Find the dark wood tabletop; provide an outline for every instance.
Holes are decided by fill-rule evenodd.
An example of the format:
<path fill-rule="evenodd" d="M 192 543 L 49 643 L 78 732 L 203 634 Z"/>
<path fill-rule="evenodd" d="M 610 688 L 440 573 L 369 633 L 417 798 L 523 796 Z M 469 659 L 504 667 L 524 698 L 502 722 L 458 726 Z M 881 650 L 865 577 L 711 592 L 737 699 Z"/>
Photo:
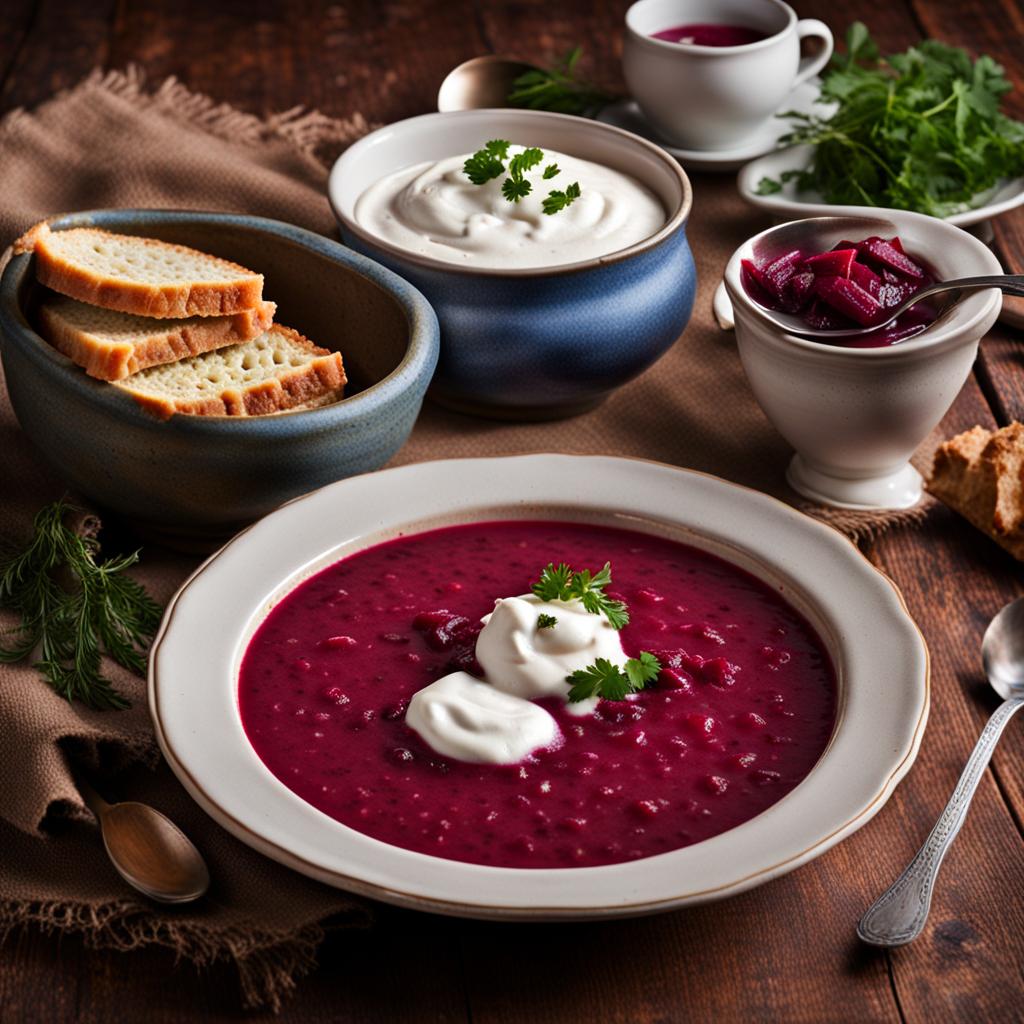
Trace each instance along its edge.
<path fill-rule="evenodd" d="M 963 831 L 945 862 L 928 926 L 919 941 L 890 953 L 863 947 L 853 935 L 856 919 L 908 861 L 935 822 L 996 699 L 981 675 L 979 645 L 987 620 L 1023 589 L 1021 565 L 943 508 L 918 529 L 892 531 L 867 552 L 899 585 L 932 650 L 932 714 L 916 766 L 872 824 L 797 872 L 725 902 L 640 920 L 557 926 L 479 923 L 382 908 L 376 928 L 328 937 L 315 970 L 280 1014 L 281 1022 L 416 1021 L 510 1024 L 551 1021 L 1024 1021 L 1024 728 L 1012 724 L 978 790 Z M 175 74 L 190 87 L 260 115 L 302 104 L 340 117 L 359 109 L 372 121 L 387 122 L 432 109 L 438 85 L 450 67 L 477 54 L 497 52 L 538 60 L 554 58 L 581 42 L 592 77 L 621 90 L 619 67 L 624 0 L 520 0 L 511 4 L 452 0 L 262 3 L 257 0 L 5 0 L 0 21 L 0 111 L 37 103 L 96 67 L 141 66 L 153 82 Z M 240 1017 L 235 981 L 227 965 L 200 972 L 159 952 L 94 952 L 78 942 L 26 931 L 0 946 L 0 1021 L 169 1021 Z M 1009 112 L 1024 119 L 1024 9 L 1014 0 L 792 0 L 800 15 L 822 18 L 839 35 L 855 17 L 865 21 L 884 50 L 895 52 L 927 35 L 995 56 L 1016 82 Z M 1024 381 L 1019 332 L 1000 325 L 983 344 L 978 364 L 944 423 L 948 433 L 1024 419 Z M 997 222 L 995 244 L 1008 268 L 1024 272 L 1024 216 L 1019 211 Z"/>

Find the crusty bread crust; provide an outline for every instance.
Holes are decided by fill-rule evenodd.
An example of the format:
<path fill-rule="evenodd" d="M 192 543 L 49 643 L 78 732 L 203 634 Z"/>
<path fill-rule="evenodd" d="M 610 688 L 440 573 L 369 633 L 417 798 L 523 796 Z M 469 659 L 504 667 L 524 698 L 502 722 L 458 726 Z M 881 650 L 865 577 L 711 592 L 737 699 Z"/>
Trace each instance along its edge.
<path fill-rule="evenodd" d="M 62 314 L 58 306 L 45 303 L 39 309 L 39 331 L 55 348 L 85 370 L 92 377 L 108 381 L 120 380 L 147 367 L 168 363 L 226 346 L 245 342 L 262 334 L 271 326 L 276 308 L 273 302 L 263 302 L 257 306 L 232 315 L 183 321 L 153 320 L 153 330 L 150 336 L 135 342 L 127 341 L 116 342 L 73 326 Z"/>
<path fill-rule="evenodd" d="M 34 251 L 36 278 L 44 285 L 78 300 L 109 309 L 157 318 L 180 318 L 232 314 L 258 306 L 262 299 L 263 276 L 225 259 L 221 261 L 237 273 L 237 277 L 223 281 L 185 283 L 178 285 L 159 285 L 105 276 L 74 263 L 55 251 L 51 241 L 54 233 L 45 221 L 33 227 L 13 244 L 15 255 Z M 202 258 L 209 255 L 187 247 L 146 238 L 137 238 L 138 242 L 151 246 L 165 247 Z M 116 234 L 98 229 L 88 229 L 100 235 L 116 238 Z"/>
<path fill-rule="evenodd" d="M 276 331 L 291 336 L 294 342 L 317 357 L 297 369 L 282 369 L 281 375 L 244 389 L 226 387 L 218 396 L 189 402 L 175 401 L 132 389 L 130 380 L 114 385 L 129 393 L 142 408 L 161 419 L 166 420 L 175 414 L 209 416 L 262 416 L 292 409 L 297 406 L 316 401 L 329 392 L 340 398 L 347 380 L 341 354 L 318 347 L 296 331 L 279 325 L 273 325 Z"/>
<path fill-rule="evenodd" d="M 1024 424 L 1016 422 L 994 432 L 978 426 L 945 442 L 936 452 L 931 476 L 926 485 L 930 492 L 963 516 L 1020 560 L 1024 560 Z"/>

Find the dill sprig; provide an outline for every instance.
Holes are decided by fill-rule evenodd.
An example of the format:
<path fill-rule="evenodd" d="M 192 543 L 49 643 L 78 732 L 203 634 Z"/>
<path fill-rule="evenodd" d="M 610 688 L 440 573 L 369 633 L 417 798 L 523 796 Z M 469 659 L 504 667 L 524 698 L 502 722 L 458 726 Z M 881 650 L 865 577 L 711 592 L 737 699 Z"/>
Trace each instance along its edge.
<path fill-rule="evenodd" d="M 576 46 L 550 69 L 531 69 L 515 79 L 507 99 L 511 106 L 593 117 L 614 99 L 593 84 L 584 80 L 577 75 L 577 65 L 582 55 L 582 47 Z"/>
<path fill-rule="evenodd" d="M 94 537 L 81 535 L 67 525 L 68 517 L 80 511 L 63 499 L 44 507 L 35 517 L 33 538 L 24 549 L 0 560 L 0 607 L 20 615 L 20 624 L 0 632 L 7 645 L 0 644 L 0 662 L 11 663 L 26 659 L 39 651 L 34 666 L 58 694 L 69 700 L 78 699 L 95 709 L 123 709 L 130 704 L 101 672 L 101 656 L 105 654 L 137 675 L 145 673 L 147 652 L 161 617 L 161 609 L 140 584 L 123 573 L 138 561 L 139 553 L 99 560 L 99 544 Z"/>

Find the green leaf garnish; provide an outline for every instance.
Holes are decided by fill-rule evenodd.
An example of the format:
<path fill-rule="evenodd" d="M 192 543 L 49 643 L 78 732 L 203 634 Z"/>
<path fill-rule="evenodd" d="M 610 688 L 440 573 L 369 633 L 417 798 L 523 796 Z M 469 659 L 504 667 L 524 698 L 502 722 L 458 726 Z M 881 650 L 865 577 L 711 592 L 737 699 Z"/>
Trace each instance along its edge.
<path fill-rule="evenodd" d="M 548 614 L 543 613 L 538 616 L 537 624 L 538 629 L 552 628 L 557 624 L 558 618 Z"/>
<path fill-rule="evenodd" d="M 798 190 L 815 192 L 829 204 L 852 204 L 914 210 L 941 218 L 966 210 L 999 181 L 1024 175 L 1024 125 L 1000 113 L 1001 99 L 1012 87 L 1001 66 L 986 55 L 973 60 L 966 51 L 929 39 L 901 53 L 882 58 L 865 25 L 855 21 L 846 34 L 846 54 L 836 54 L 822 80 L 821 102 L 837 104 L 832 117 L 796 112 L 785 113 L 793 128 L 781 141 L 785 144 L 807 144 L 813 147 L 810 164 L 804 169 L 793 169 L 775 179 L 763 179 L 756 189 L 761 196 L 778 192 L 784 182 L 795 178 Z"/>
<path fill-rule="evenodd" d="M 577 76 L 576 68 L 583 51 L 577 46 L 567 54 L 550 69 L 531 69 L 515 79 L 507 98 L 508 103 L 512 106 L 592 117 L 615 98 L 605 93 L 599 88 Z"/>
<path fill-rule="evenodd" d="M 613 629 L 619 630 L 629 623 L 629 615 L 625 603 L 609 598 L 603 589 L 611 582 L 611 567 L 609 562 L 596 574 L 591 574 L 588 570 L 574 571 L 565 562 L 556 566 L 550 562 L 531 589 L 534 595 L 545 601 L 578 599 L 587 611 L 596 614 L 604 614 Z"/>
<path fill-rule="evenodd" d="M 508 153 L 511 143 L 506 140 L 492 140 L 464 161 L 463 171 L 474 185 L 483 185 L 505 173 L 507 164 L 508 177 L 502 182 L 501 191 L 507 201 L 516 203 L 532 193 L 533 185 L 526 177 L 527 173 L 541 164 L 544 159 L 544 152 L 536 147 L 528 147 L 508 160 Z M 542 202 L 543 213 L 553 214 L 571 204 L 580 194 L 579 183 L 573 183 L 564 192 L 552 190 Z M 541 177 L 547 181 L 561 172 L 556 163 L 551 163 L 544 170 Z"/>
<path fill-rule="evenodd" d="M 130 705 L 101 672 L 101 655 L 105 653 L 128 670 L 142 675 L 146 668 L 146 652 L 158 626 L 162 612 L 140 584 L 122 573 L 138 561 L 138 553 L 98 560 L 98 541 L 67 526 L 67 518 L 81 511 L 62 500 L 43 507 L 34 520 L 34 537 L 24 549 L 0 561 L 0 606 L 20 615 L 19 624 L 0 633 L 13 638 L 9 646 L 0 646 L 0 662 L 11 663 L 27 658 L 38 648 L 39 657 L 34 666 L 54 689 L 68 700 L 76 698 L 96 709 L 121 709 Z"/>
<path fill-rule="evenodd" d="M 579 702 L 596 696 L 608 700 L 623 700 L 629 693 L 639 692 L 657 677 L 661 668 L 660 661 L 653 655 L 644 650 L 637 659 L 629 658 L 622 669 L 603 657 L 596 659 L 593 665 L 576 671 L 567 677 L 566 681 L 573 684 L 569 693 L 570 702 Z"/>
<path fill-rule="evenodd" d="M 578 183 L 571 183 L 564 191 L 552 190 L 543 201 L 542 206 L 544 214 L 552 215 L 564 209 L 573 203 L 580 196 L 581 191 Z"/>
<path fill-rule="evenodd" d="M 507 140 L 490 140 L 484 147 L 465 160 L 463 169 L 473 184 L 480 185 L 501 175 L 505 169 L 504 165 L 510 144 Z"/>

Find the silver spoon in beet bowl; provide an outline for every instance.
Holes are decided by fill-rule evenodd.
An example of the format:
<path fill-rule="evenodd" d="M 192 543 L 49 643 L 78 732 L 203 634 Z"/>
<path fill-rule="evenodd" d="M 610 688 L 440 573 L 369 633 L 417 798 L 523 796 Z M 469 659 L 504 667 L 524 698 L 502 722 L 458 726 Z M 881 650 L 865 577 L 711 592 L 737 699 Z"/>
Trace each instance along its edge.
<path fill-rule="evenodd" d="M 987 275 L 935 282 L 924 286 L 885 309 L 881 315 L 864 324 L 832 324 L 820 327 L 814 326 L 798 313 L 791 313 L 767 305 L 748 288 L 748 294 L 762 316 L 788 334 L 830 340 L 849 339 L 884 330 L 921 301 L 941 295 L 943 300 L 930 306 L 936 320 L 968 293 L 995 287 L 1014 295 L 1024 295 L 1024 275 Z M 833 256 L 832 250 L 839 242 L 866 234 L 875 236 L 897 232 L 896 226 L 884 218 L 864 217 L 818 217 L 784 224 L 760 237 L 754 257 L 762 266 L 787 253 L 814 253 L 820 258 Z M 902 250 L 894 250 L 894 258 L 904 257 Z M 875 238 L 886 247 L 892 248 L 885 240 Z"/>
<path fill-rule="evenodd" d="M 197 849 L 172 821 L 150 806 L 137 802 L 107 803 L 85 780 L 79 780 L 78 788 L 86 804 L 97 818 L 106 850 L 115 869 L 133 887 L 155 901 L 171 904 L 187 903 L 196 900 L 206 893 L 210 883 L 209 869 Z"/>
<path fill-rule="evenodd" d="M 943 859 L 964 822 L 971 800 L 1005 726 L 1024 703 L 1024 598 L 1019 598 L 1004 607 L 989 624 L 982 642 L 982 660 L 989 683 L 1003 701 L 990 717 L 969 759 L 956 788 L 929 837 L 906 869 L 886 892 L 869 908 L 858 924 L 857 933 L 864 942 L 880 946 L 897 946 L 911 942 L 922 932 L 929 912 L 934 885 Z"/>

